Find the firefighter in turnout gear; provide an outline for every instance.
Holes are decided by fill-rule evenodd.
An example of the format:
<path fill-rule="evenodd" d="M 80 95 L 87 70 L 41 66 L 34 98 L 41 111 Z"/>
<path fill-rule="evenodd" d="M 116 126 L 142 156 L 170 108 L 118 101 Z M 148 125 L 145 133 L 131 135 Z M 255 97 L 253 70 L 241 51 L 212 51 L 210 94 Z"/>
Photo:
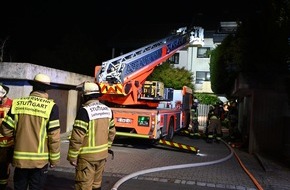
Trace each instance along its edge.
<path fill-rule="evenodd" d="M 222 134 L 222 127 L 220 119 L 216 113 L 212 113 L 210 114 L 209 115 L 209 121 L 207 135 L 207 142 L 212 144 L 213 140 L 217 140 L 215 141 L 218 142 L 221 140 Z"/>
<path fill-rule="evenodd" d="M 0 190 L 5 190 L 8 184 L 9 174 L 10 176 L 10 170 L 9 166 L 12 161 L 13 149 L 14 141 L 13 137 L 4 137 L 0 132 Z M 9 87 L 6 86 L 2 84 L 0 84 L 0 127 L 4 118 L 8 112 L 12 104 L 12 99 L 8 98 L 7 95 L 9 91 Z"/>
<path fill-rule="evenodd" d="M 192 132 L 192 137 L 195 138 L 200 138 L 201 134 L 200 136 L 199 130 L 198 113 L 198 100 L 195 98 L 193 102 L 193 104 L 191 108 L 191 113 L 190 117 L 191 121 L 190 127 Z"/>
<path fill-rule="evenodd" d="M 14 137 L 15 140 L 12 165 L 15 167 L 13 179 L 15 190 L 24 190 L 28 189 L 33 190 L 43 190 L 48 171 L 48 167 L 54 167 L 60 162 L 60 131 L 59 112 L 58 107 L 53 100 L 48 99 L 48 95 L 47 90 L 51 88 L 50 79 L 47 75 L 42 74 L 38 74 L 34 77 L 34 81 L 30 81 L 33 89 L 29 96 L 16 99 L 13 100 L 11 108 L 4 119 L 2 123 L 0 132 L 7 137 Z"/>
<path fill-rule="evenodd" d="M 69 145 L 69 148 L 67 158 L 71 165 L 75 166 L 75 190 L 91 189 L 100 190 L 102 183 L 102 176 L 108 155 L 111 151 L 111 147 L 116 134 L 115 124 L 114 122 L 112 110 L 105 105 L 99 102 L 98 97 L 101 97 L 99 86 L 93 82 L 85 82 L 76 88 L 81 91 L 83 99 L 83 104 L 79 110 L 75 119 Z"/>

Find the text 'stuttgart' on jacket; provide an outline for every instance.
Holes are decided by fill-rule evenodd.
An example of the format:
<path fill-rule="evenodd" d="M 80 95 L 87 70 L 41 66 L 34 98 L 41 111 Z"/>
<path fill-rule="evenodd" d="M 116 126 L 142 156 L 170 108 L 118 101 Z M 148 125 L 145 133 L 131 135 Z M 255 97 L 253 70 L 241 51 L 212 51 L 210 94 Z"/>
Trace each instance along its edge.
<path fill-rule="evenodd" d="M 101 160 L 108 157 L 108 150 L 112 145 L 116 132 L 115 125 L 112 112 L 110 108 L 96 100 L 88 100 L 79 111 L 76 118 L 73 126 L 68 153 L 67 160 L 71 162 L 75 162 L 79 158 L 83 158 L 89 161 Z"/>
<path fill-rule="evenodd" d="M 5 136 L 10 137 L 16 137 L 14 148 L 13 165 L 14 167 L 23 168 L 42 168 L 48 163 L 56 165 L 60 162 L 60 131 L 59 112 L 58 107 L 53 100 L 48 99 L 48 94 L 36 91 L 33 91 L 30 96 L 16 99 L 13 100 L 12 106 L 8 113 L 4 119 L 0 132 Z"/>

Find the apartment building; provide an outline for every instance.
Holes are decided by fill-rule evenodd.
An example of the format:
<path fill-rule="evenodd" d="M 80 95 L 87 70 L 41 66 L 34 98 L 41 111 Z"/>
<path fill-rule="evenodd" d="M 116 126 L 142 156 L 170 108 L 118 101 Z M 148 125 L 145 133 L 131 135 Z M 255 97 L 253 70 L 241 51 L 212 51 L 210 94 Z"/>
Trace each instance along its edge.
<path fill-rule="evenodd" d="M 210 65 L 209 67 L 210 59 L 210 52 L 218 46 L 227 35 L 236 31 L 238 24 L 237 22 L 220 22 L 220 27 L 216 30 L 204 30 L 204 45 L 201 47 L 194 46 L 190 46 L 186 48 L 180 50 L 169 59 L 174 63 L 175 67 L 181 68 L 183 67 L 189 71 L 193 72 L 194 76 L 194 81 L 193 81 L 196 93 L 213 93 L 211 88 L 210 79 Z"/>

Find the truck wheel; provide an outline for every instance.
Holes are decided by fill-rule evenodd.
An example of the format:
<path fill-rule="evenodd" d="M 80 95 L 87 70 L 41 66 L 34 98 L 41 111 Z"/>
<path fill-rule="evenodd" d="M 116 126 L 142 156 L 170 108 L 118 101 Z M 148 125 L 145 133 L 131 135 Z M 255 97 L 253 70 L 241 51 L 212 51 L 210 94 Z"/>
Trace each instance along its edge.
<path fill-rule="evenodd" d="M 168 132 L 166 138 L 166 140 L 171 140 L 169 141 L 173 140 L 174 134 L 174 122 L 172 118 L 171 118 L 169 123 Z"/>

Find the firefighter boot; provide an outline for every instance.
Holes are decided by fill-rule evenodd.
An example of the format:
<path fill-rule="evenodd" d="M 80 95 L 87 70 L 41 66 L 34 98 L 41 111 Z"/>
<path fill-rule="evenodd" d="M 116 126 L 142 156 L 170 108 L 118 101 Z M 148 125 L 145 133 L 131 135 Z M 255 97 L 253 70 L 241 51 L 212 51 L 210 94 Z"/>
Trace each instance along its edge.
<path fill-rule="evenodd" d="M 219 143 L 220 143 L 222 135 L 223 134 L 217 134 L 216 137 L 216 141 L 214 142 Z"/>
<path fill-rule="evenodd" d="M 212 143 L 214 139 L 214 136 L 212 132 L 209 132 L 207 138 L 206 142 L 208 143 Z"/>

